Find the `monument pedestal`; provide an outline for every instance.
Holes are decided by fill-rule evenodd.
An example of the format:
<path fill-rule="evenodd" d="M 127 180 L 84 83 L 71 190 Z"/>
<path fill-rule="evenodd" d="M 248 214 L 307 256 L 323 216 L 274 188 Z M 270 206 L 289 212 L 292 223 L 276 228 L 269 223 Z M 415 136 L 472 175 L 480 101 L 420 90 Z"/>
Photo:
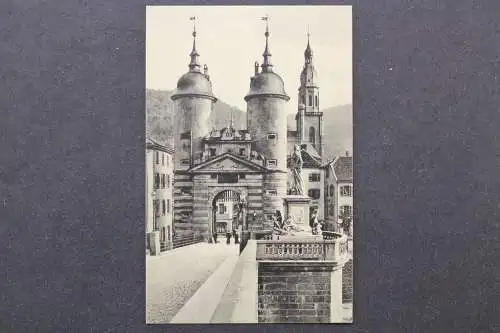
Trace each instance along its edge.
<path fill-rule="evenodd" d="M 310 197 L 303 195 L 289 195 L 284 198 L 286 205 L 286 218 L 291 217 L 297 227 L 299 227 L 304 231 L 304 235 L 307 233 L 309 236 L 311 233 L 311 228 L 309 225 L 309 206 L 311 199 Z"/>

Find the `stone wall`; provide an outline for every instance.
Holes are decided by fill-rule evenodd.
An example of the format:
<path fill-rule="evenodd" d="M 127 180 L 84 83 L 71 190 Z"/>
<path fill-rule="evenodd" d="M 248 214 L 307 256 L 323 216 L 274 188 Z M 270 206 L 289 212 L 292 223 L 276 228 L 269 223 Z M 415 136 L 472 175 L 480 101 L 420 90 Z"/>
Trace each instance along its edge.
<path fill-rule="evenodd" d="M 353 261 L 351 258 L 344 266 L 342 274 L 342 295 L 343 303 L 352 302 L 353 300 Z"/>
<path fill-rule="evenodd" d="M 321 262 L 295 262 L 287 265 L 283 262 L 259 262 L 258 277 L 258 317 L 259 323 L 331 323 L 331 282 L 333 263 Z"/>

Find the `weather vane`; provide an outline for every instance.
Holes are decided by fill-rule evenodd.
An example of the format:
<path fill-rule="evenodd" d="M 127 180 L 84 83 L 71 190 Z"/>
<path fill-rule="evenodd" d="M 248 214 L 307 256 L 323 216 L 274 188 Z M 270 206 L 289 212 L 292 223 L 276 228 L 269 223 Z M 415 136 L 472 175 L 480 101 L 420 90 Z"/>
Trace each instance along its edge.
<path fill-rule="evenodd" d="M 262 17 L 262 20 L 266 21 L 266 36 L 268 36 L 269 32 L 268 33 L 269 19 L 269 15 L 266 14 L 266 16 Z"/>
<path fill-rule="evenodd" d="M 193 35 L 195 38 L 196 34 L 196 16 L 193 16 L 189 18 L 192 22 L 193 20 Z"/>

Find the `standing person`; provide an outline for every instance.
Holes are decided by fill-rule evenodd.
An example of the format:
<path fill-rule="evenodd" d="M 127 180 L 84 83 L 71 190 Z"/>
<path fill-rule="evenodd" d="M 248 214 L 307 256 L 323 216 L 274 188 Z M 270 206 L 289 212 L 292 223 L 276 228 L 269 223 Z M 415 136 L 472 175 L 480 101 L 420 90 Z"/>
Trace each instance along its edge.
<path fill-rule="evenodd" d="M 283 228 L 283 219 L 280 211 L 278 210 L 276 210 L 276 221 L 279 227 L 279 228 Z"/>
<path fill-rule="evenodd" d="M 228 230 L 226 233 L 226 244 L 230 244 L 231 234 Z"/>
<path fill-rule="evenodd" d="M 213 234 L 214 243 L 217 243 L 217 233 L 216 230 Z"/>
<path fill-rule="evenodd" d="M 233 233 L 234 241 L 235 244 L 239 244 L 239 236 L 237 231 L 235 230 L 237 229 L 233 229 Z"/>
<path fill-rule="evenodd" d="M 317 213 L 318 212 L 314 211 L 311 217 L 310 224 L 310 225 L 312 229 L 312 234 L 314 235 L 318 234 L 316 232 L 318 221 L 317 217 Z"/>

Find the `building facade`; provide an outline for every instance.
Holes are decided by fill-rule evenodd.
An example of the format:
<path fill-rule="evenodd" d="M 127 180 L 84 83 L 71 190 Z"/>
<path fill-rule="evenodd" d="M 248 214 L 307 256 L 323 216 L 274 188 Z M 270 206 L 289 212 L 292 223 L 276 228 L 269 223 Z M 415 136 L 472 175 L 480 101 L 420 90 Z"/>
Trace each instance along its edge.
<path fill-rule="evenodd" d="M 173 225 L 173 202 L 174 156 L 174 152 L 173 148 L 160 144 L 151 138 L 147 138 L 146 147 L 146 199 L 146 214 L 147 218 L 146 225 L 146 235 L 150 235 L 154 232 L 158 233 L 161 251 L 171 249 L 174 230 Z M 147 237 L 147 243 L 150 250 L 152 246 L 150 237 Z"/>
<path fill-rule="evenodd" d="M 217 100 L 213 93 L 207 65 L 201 66 L 196 45 L 196 31 L 193 32 L 193 45 L 187 72 L 178 80 L 176 89 L 171 97 L 175 104 L 175 149 L 174 222 L 178 236 L 200 235 L 209 240 L 216 233 L 223 233 L 238 228 L 237 221 L 244 221 L 246 228 L 272 229 L 272 218 L 279 211 L 282 216 L 286 216 L 284 199 L 288 194 L 290 175 L 287 165 L 295 144 L 300 145 L 304 162 L 303 177 L 306 187 L 306 194 L 312 198 L 311 213 L 316 210 L 321 221 L 325 216 L 325 169 L 323 161 L 323 114 L 319 109 L 319 88 L 316 71 L 312 60 L 313 56 L 309 40 L 304 54 L 305 60 L 300 80 L 298 110 L 296 116 L 296 130 L 288 130 L 286 105 L 290 98 L 285 91 L 283 79 L 274 71 L 269 44 L 269 30 L 266 26 L 263 64 L 255 63 L 248 93 L 244 96 L 247 106 L 247 127 L 243 130 L 236 130 L 230 120 L 225 128 L 210 129 L 208 119 Z"/>
<path fill-rule="evenodd" d="M 337 230 L 342 231 L 341 223 L 343 222 L 343 219 L 350 219 L 350 230 L 349 232 L 352 236 L 353 206 L 353 159 L 347 152 L 345 156 L 339 156 L 325 165 L 326 176 L 325 181 L 325 220 L 326 222 L 335 226 Z"/>

